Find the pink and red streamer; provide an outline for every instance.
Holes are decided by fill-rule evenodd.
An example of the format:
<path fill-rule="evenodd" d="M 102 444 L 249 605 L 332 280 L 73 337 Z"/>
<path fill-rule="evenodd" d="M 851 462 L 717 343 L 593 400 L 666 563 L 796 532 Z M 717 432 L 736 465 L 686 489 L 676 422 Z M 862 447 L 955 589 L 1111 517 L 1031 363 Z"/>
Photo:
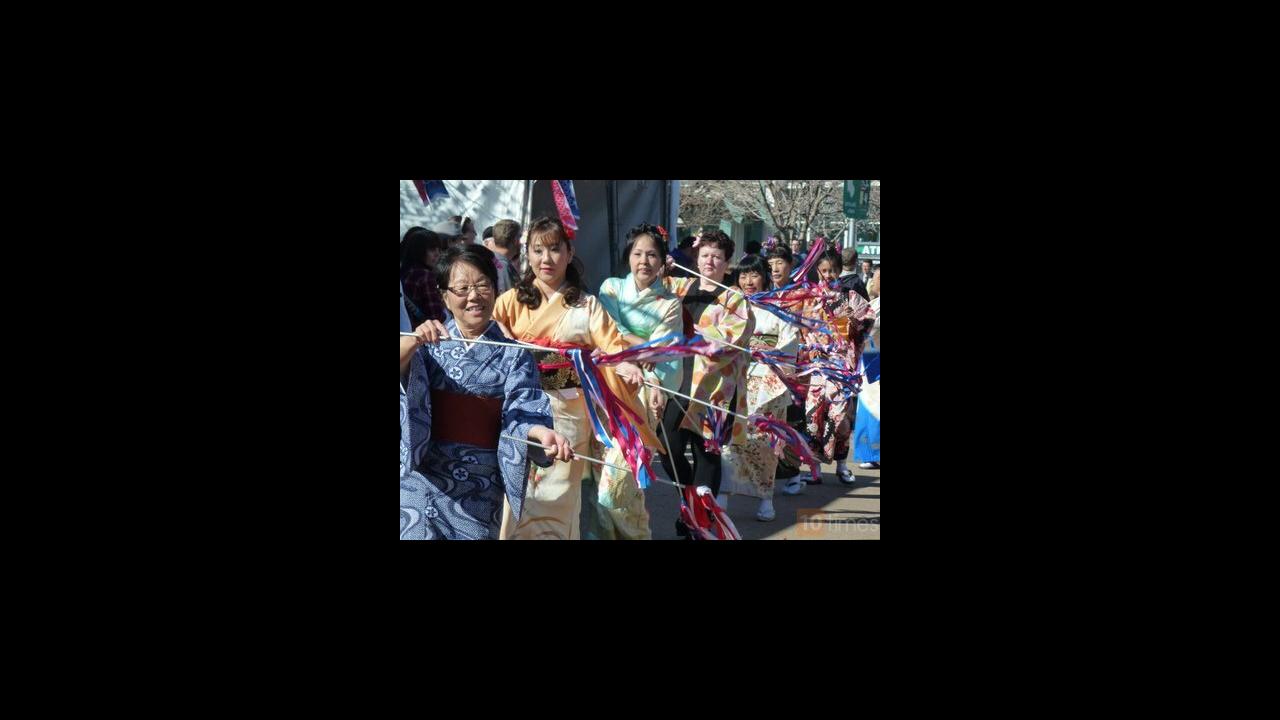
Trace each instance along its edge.
<path fill-rule="evenodd" d="M 741 536 L 729 517 L 715 502 L 709 486 L 682 486 L 681 521 L 689 530 L 693 538 L 699 540 L 741 540 Z"/>
<path fill-rule="evenodd" d="M 592 426 L 597 437 L 604 446 L 610 448 L 614 447 L 610 437 L 616 440 L 641 489 L 647 489 L 653 474 L 650 465 L 652 457 L 651 451 L 646 447 L 635 423 L 644 421 L 629 407 L 618 399 L 603 381 L 588 354 L 579 349 L 572 349 L 567 352 L 579 376 Z M 597 411 L 597 405 L 606 422 L 601 424 Z"/>
<path fill-rule="evenodd" d="M 794 283 L 807 276 L 808 272 L 816 265 L 821 254 L 826 250 L 827 242 L 823 237 L 817 237 L 803 263 L 793 271 L 790 277 Z"/>

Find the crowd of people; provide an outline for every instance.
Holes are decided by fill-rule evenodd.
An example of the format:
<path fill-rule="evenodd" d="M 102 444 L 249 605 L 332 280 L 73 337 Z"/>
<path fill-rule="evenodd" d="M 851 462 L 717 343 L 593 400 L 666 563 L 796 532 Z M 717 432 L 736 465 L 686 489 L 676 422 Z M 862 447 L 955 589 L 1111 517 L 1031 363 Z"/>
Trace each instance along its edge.
<path fill-rule="evenodd" d="M 469 218 L 455 217 L 430 228 L 413 227 L 401 243 L 401 539 L 650 539 L 653 533 L 638 476 L 637 447 L 651 450 L 668 478 L 692 499 L 705 486 L 721 510 L 728 507 L 734 487 L 758 497 L 757 521 L 773 521 L 775 480 L 785 481 L 783 493 L 800 494 L 807 484 L 821 483 L 820 464 L 835 463 L 838 481 L 853 484 L 850 456 L 864 468 L 879 467 L 879 267 L 850 248 L 809 253 L 801 240 L 753 243 L 733 266 L 735 242 L 718 229 L 672 243 L 664 227 L 643 223 L 628 232 L 624 253 L 630 273 L 604 280 L 597 295 L 589 293 L 571 236 L 556 217 L 537 218 L 524 233 L 519 223 L 505 219 L 485 229 L 479 243 Z M 595 360 L 652 342 L 664 346 L 705 340 L 701 351 L 649 362 L 615 361 L 584 371 L 583 352 Z M 788 424 L 805 442 L 792 447 L 751 417 L 773 418 Z M 601 393 L 619 402 L 605 430 L 590 399 Z M 684 513 L 676 533 L 700 537 Z"/>

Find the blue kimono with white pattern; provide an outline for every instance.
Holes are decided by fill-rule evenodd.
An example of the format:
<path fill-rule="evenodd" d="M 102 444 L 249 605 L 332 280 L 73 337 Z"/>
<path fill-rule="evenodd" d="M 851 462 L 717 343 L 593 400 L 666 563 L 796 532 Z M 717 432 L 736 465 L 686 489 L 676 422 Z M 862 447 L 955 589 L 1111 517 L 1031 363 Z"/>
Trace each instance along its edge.
<path fill-rule="evenodd" d="M 519 520 L 523 506 L 529 460 L 544 468 L 552 462 L 542 449 L 499 437 L 497 451 L 461 443 L 432 441 L 431 389 L 503 399 L 501 434 L 524 439 L 533 425 L 553 427 L 549 401 L 542 389 L 534 357 L 525 349 L 474 344 L 469 349 L 461 342 L 449 340 L 419 348 L 411 360 L 407 392 L 401 389 L 401 539 L 498 539 L 504 495 L 509 499 L 513 515 Z M 495 323 L 490 324 L 482 338 L 509 342 Z M 450 335 L 459 335 L 454 319 L 445 322 Z M 435 418 L 436 422 L 466 422 L 466 418 Z"/>

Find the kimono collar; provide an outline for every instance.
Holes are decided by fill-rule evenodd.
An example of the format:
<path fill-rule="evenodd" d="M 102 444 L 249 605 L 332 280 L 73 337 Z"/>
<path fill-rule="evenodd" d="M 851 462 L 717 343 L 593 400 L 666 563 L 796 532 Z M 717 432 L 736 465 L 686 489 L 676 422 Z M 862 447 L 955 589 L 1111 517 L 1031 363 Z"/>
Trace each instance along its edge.
<path fill-rule="evenodd" d="M 561 290 L 568 281 L 566 277 L 557 290 L 548 295 L 540 282 L 535 282 L 534 284 L 542 295 L 548 305 L 552 304 L 554 301 L 562 295 Z"/>
<path fill-rule="evenodd" d="M 485 329 L 478 338 L 503 340 L 505 337 L 495 321 L 491 319 Z M 464 338 L 463 334 L 457 326 L 456 319 L 451 317 L 445 322 L 445 327 L 451 336 L 455 336 L 459 338 Z"/>
<path fill-rule="evenodd" d="M 625 286 L 630 289 L 627 294 L 638 300 L 647 298 L 651 296 L 655 298 L 672 298 L 676 296 L 663 283 L 661 278 L 656 279 L 648 287 L 641 290 L 637 290 L 634 273 L 629 273 L 624 282 Z"/>

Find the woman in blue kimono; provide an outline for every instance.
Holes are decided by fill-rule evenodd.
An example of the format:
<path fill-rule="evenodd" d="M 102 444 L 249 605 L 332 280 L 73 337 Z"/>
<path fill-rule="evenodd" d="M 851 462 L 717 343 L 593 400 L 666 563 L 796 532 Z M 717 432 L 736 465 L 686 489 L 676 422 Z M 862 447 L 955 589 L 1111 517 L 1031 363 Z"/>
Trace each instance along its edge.
<path fill-rule="evenodd" d="M 427 337 L 420 326 L 415 337 L 401 337 L 401 539 L 498 539 L 504 492 L 517 519 L 523 508 L 528 459 L 545 468 L 555 459 L 568 462 L 573 455 L 569 442 L 555 430 L 533 356 L 524 349 L 445 340 L 423 347 Z M 492 318 L 497 283 L 495 263 L 490 249 L 471 244 L 450 249 L 440 261 L 438 279 L 452 317 L 447 323 L 432 322 L 438 335 L 509 342 Z M 553 448 L 547 451 L 499 436 L 522 438 Z"/>
<path fill-rule="evenodd" d="M 673 334 L 684 334 L 681 298 L 664 285 L 660 275 L 665 259 L 666 240 L 663 227 L 641 223 L 630 231 L 624 253 L 632 272 L 626 278 L 606 278 L 602 283 L 597 297 L 628 342 L 635 345 Z M 675 392 L 680 386 L 681 359 L 653 364 L 644 372 L 646 379 Z M 655 428 L 664 411 L 666 394 L 643 385 L 639 392 L 643 406 L 650 410 L 649 424 Z"/>
<path fill-rule="evenodd" d="M 664 286 L 660 277 L 666 254 L 665 230 L 657 226 L 641 223 L 630 231 L 624 253 L 632 272 L 624 278 L 608 278 L 603 281 L 598 296 L 600 303 L 629 343 L 636 345 L 674 334 L 683 337 L 682 307 L 680 298 Z M 588 475 L 583 478 L 584 503 L 596 505 L 594 513 L 589 511 L 583 530 L 583 539 L 648 539 L 652 537 L 644 492 L 631 479 L 603 483 Z M 654 364 L 643 364 L 645 379 L 675 392 L 680 386 L 682 365 L 680 359 Z M 642 385 L 638 392 L 639 406 L 647 409 L 647 425 L 656 433 L 665 407 L 666 393 Z"/>

